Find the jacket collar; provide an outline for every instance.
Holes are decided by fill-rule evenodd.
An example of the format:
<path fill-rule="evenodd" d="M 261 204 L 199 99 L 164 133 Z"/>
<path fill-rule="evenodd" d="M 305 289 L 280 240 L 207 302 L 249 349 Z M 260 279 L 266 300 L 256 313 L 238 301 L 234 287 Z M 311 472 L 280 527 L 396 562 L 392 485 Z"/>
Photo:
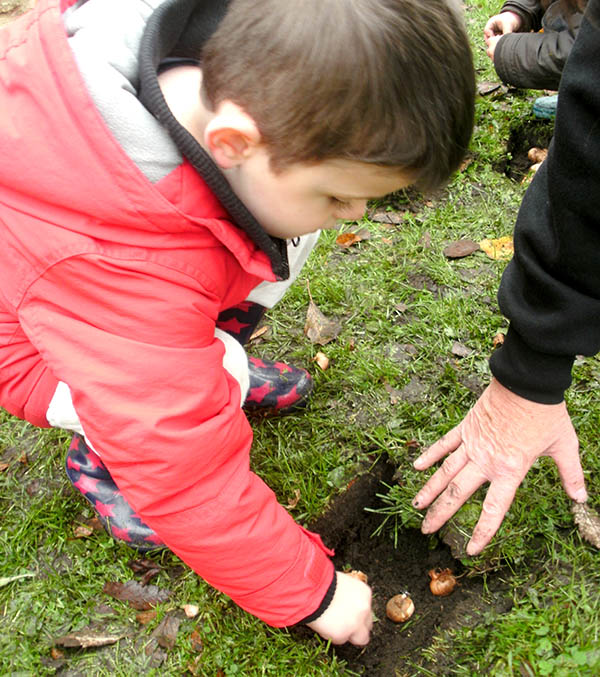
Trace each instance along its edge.
<path fill-rule="evenodd" d="M 167 0 L 153 12 L 146 25 L 139 51 L 140 100 L 168 131 L 175 144 L 200 175 L 227 211 L 235 224 L 245 232 L 257 246 L 268 256 L 273 272 L 278 279 L 288 279 L 289 273 L 286 242 L 268 235 L 260 224 L 234 193 L 226 179 L 212 159 L 194 138 L 175 118 L 164 99 L 157 77 L 159 64 L 166 56 L 197 57 L 201 47 L 214 31 L 226 12 L 228 0 Z"/>

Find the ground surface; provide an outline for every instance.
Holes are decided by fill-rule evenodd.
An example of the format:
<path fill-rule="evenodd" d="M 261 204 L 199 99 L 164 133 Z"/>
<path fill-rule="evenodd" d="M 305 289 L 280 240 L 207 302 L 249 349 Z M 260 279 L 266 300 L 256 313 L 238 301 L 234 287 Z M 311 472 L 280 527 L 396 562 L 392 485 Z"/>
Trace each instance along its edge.
<path fill-rule="evenodd" d="M 381 514 L 370 512 L 364 508 L 377 508 L 382 503 L 377 495 L 394 482 L 394 467 L 386 461 L 380 461 L 369 473 L 359 476 L 344 494 L 339 496 L 325 515 L 311 525 L 336 552 L 334 561 L 338 569 L 353 568 L 369 573 L 369 582 L 374 594 L 373 610 L 376 618 L 371 641 L 365 649 L 345 645 L 335 649 L 336 654 L 347 662 L 349 668 L 359 674 L 371 677 L 386 677 L 409 674 L 410 668 L 419 662 L 422 650 L 427 647 L 438 632 L 474 622 L 477 616 L 490 609 L 506 611 L 512 604 L 505 594 L 500 575 L 484 582 L 483 576 L 464 577 L 462 564 L 453 557 L 448 547 L 441 543 L 436 547 L 416 529 L 407 529 L 399 533 L 396 545 L 388 532 L 374 535 L 383 518 Z M 415 612 L 408 623 L 396 624 L 386 618 L 385 608 L 388 598 L 407 591 L 415 605 Z M 451 595 L 437 598 L 430 592 L 428 570 L 436 568 L 450 568 L 459 578 L 459 584 Z"/>

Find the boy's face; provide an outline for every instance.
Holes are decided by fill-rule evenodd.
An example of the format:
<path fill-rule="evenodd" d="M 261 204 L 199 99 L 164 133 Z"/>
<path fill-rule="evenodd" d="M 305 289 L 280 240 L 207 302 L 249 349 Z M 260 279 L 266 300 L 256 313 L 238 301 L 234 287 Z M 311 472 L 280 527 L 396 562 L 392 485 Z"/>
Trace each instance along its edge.
<path fill-rule="evenodd" d="M 365 163 L 346 160 L 332 160 L 314 164 L 295 164 L 276 174 L 269 166 L 269 156 L 265 149 L 259 148 L 238 167 L 225 171 L 234 191 L 270 235 L 281 238 L 291 238 L 323 229 L 334 228 L 339 220 L 355 220 L 363 217 L 368 199 L 381 197 L 412 184 L 410 175 L 393 168 L 383 168 Z"/>

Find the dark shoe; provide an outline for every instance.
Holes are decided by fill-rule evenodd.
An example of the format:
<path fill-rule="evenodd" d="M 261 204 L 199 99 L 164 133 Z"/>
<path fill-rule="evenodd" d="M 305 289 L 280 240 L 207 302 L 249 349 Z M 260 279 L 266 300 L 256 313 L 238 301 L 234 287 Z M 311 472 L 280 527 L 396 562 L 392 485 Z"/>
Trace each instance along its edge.
<path fill-rule="evenodd" d="M 107 469 L 97 454 L 89 448 L 82 437 L 76 434 L 72 439 L 66 458 L 66 470 L 69 480 L 94 508 L 100 521 L 108 533 L 115 539 L 142 553 L 167 548 L 154 531 L 143 522 L 123 497 Z"/>
<path fill-rule="evenodd" d="M 305 406 L 313 387 L 313 379 L 306 370 L 278 362 L 253 357 L 249 357 L 250 388 L 243 407 L 246 411 L 284 414 Z"/>

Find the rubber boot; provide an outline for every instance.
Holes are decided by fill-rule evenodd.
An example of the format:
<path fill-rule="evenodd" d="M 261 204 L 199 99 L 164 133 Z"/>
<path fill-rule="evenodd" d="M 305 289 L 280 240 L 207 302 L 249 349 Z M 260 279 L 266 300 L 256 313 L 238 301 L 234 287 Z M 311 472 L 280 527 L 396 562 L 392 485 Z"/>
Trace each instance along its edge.
<path fill-rule="evenodd" d="M 109 535 L 141 553 L 166 549 L 165 545 L 153 530 L 143 522 L 124 498 L 99 456 L 88 446 L 80 435 L 74 434 L 66 458 L 66 473 L 71 483 L 93 507 L 98 518 Z"/>
<path fill-rule="evenodd" d="M 249 357 L 248 362 L 250 381 L 249 391 L 243 406 L 248 413 L 276 414 L 285 414 L 303 407 L 307 402 L 313 387 L 313 379 L 307 371 L 278 361 Z M 217 319 L 217 327 L 231 335 L 243 345 L 247 343 L 265 313 L 265 307 L 251 302 L 244 302 L 222 312 Z"/>

